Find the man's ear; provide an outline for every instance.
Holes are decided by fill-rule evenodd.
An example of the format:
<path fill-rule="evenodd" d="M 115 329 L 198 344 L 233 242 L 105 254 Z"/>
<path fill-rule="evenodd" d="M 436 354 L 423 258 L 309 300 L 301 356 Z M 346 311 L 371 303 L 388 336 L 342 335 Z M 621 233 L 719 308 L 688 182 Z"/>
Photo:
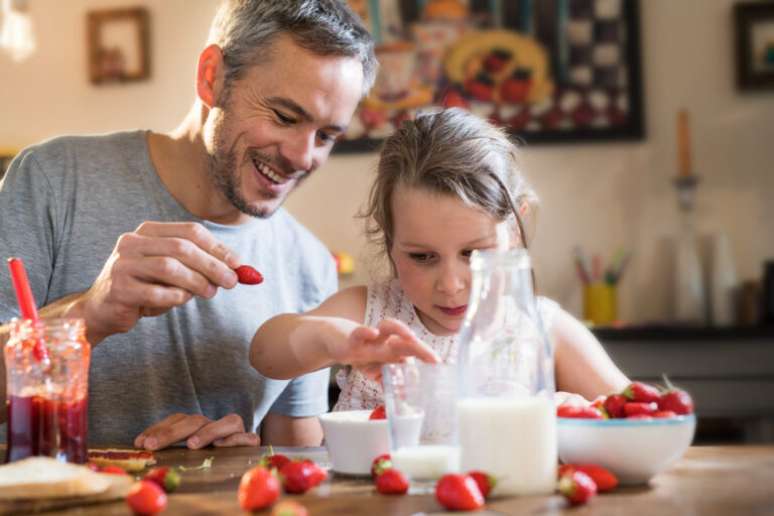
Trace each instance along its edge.
<path fill-rule="evenodd" d="M 197 67 L 197 74 L 196 89 L 198 98 L 210 109 L 216 106 L 223 89 L 224 79 L 224 63 L 222 51 L 218 45 L 212 44 L 205 48 L 200 54 Z"/>

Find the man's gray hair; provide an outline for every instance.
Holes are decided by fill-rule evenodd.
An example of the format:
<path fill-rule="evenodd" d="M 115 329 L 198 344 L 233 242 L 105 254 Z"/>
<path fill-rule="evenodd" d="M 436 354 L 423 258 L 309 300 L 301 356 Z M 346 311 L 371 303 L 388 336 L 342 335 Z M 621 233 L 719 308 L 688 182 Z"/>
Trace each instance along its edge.
<path fill-rule="evenodd" d="M 272 44 L 279 35 L 287 34 L 301 47 L 320 56 L 344 56 L 358 59 L 362 64 L 364 80 L 364 95 L 369 91 L 374 82 L 378 66 L 375 56 L 373 39 L 355 13 L 342 0 L 222 0 L 210 30 L 207 44 L 216 44 L 221 48 L 226 66 L 225 77 L 226 88 L 242 76 L 249 67 L 270 60 Z"/>

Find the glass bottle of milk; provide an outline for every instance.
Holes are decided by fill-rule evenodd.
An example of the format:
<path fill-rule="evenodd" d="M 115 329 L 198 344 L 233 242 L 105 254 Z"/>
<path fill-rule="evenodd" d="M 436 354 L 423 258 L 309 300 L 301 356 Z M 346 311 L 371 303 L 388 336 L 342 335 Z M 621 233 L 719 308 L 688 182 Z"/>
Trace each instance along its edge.
<path fill-rule="evenodd" d="M 544 329 L 533 290 L 531 262 L 525 249 L 514 248 L 509 250 L 474 251 L 471 258 L 472 281 L 470 301 L 459 339 L 459 370 L 458 434 L 461 451 L 461 471 L 482 470 L 498 479 L 494 493 L 499 495 L 550 494 L 555 490 L 557 459 L 556 417 L 553 396 L 555 391 L 554 380 L 553 352 Z"/>

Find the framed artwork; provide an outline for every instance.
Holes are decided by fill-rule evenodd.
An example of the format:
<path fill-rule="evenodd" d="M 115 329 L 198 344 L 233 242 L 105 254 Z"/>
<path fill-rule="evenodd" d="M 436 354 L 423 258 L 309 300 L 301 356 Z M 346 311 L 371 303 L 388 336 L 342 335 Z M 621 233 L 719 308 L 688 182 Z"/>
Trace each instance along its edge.
<path fill-rule="evenodd" d="M 87 15 L 87 29 L 90 79 L 93 84 L 100 84 L 135 81 L 147 79 L 150 75 L 149 30 L 149 14 L 144 7 L 89 11 Z"/>
<path fill-rule="evenodd" d="M 741 3 L 734 6 L 736 45 L 736 55 L 737 83 L 740 89 L 774 89 L 774 3 Z"/>
<path fill-rule="evenodd" d="M 454 106 L 463 107 L 506 128 L 515 136 L 529 143 L 617 140 L 635 140 L 643 138 L 642 95 L 639 49 L 639 0 L 348 0 L 351 6 L 359 13 L 374 36 L 380 69 L 374 88 L 359 107 L 349 129 L 338 144 L 338 150 L 344 152 L 371 151 L 404 120 L 423 110 Z"/>

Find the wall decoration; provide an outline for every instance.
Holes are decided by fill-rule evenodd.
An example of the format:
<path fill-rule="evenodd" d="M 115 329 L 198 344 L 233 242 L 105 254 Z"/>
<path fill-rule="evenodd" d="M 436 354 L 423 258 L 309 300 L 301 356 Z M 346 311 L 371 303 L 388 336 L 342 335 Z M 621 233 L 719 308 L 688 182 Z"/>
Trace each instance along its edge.
<path fill-rule="evenodd" d="M 736 47 L 737 84 L 742 90 L 757 89 L 774 89 L 774 3 L 749 2 L 736 4 L 734 8 Z"/>
<path fill-rule="evenodd" d="M 377 42 L 377 53 L 381 66 L 375 87 L 359 107 L 349 129 L 337 146 L 338 151 L 371 151 L 405 119 L 412 117 L 420 110 L 451 106 L 464 107 L 501 125 L 529 143 L 641 139 L 643 132 L 639 48 L 638 0 L 348 0 L 361 14 Z"/>
<path fill-rule="evenodd" d="M 90 81 L 95 84 L 136 81 L 147 79 L 150 75 L 149 24 L 149 13 L 145 8 L 140 7 L 89 11 L 87 15 Z"/>

